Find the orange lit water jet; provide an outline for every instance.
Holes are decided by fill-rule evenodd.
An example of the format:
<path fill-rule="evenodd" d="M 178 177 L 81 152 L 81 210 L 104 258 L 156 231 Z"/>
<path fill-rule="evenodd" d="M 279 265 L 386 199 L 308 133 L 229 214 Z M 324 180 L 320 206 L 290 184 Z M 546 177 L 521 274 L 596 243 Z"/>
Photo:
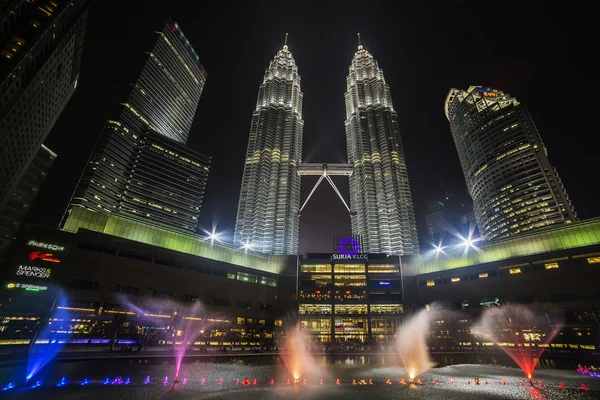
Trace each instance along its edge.
<path fill-rule="evenodd" d="M 429 332 L 432 320 L 440 311 L 434 308 L 429 309 L 425 309 L 412 316 L 402 323 L 396 335 L 396 343 L 399 356 L 406 372 L 411 380 L 436 365 L 430 359 L 429 352 L 426 340 Z"/>

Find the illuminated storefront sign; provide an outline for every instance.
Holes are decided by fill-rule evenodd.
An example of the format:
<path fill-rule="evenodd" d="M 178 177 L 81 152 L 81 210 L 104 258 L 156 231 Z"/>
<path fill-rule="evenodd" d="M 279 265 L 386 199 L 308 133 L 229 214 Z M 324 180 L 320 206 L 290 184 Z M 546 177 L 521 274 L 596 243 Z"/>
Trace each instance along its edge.
<path fill-rule="evenodd" d="M 492 89 L 488 88 L 489 89 L 478 89 L 478 93 L 479 91 L 481 93 L 483 97 L 496 97 L 496 91 L 495 93 Z"/>
<path fill-rule="evenodd" d="M 360 250 L 360 245 L 357 240 L 356 240 L 352 238 L 342 238 L 338 243 L 338 249 L 341 254 L 347 255 L 351 255 L 358 254 Z"/>
<path fill-rule="evenodd" d="M 33 240 L 29 240 L 27 243 L 28 246 L 36 247 L 54 251 L 64 251 L 66 247 L 60 245 L 50 244 Z"/>
<path fill-rule="evenodd" d="M 368 254 L 366 253 L 359 253 L 357 254 L 332 254 L 331 256 L 331 260 L 368 260 Z"/>
<path fill-rule="evenodd" d="M 31 291 L 35 292 L 44 291 L 48 289 L 48 287 L 46 286 L 27 284 L 15 282 L 11 282 L 6 285 L 7 289 L 21 289 L 27 291 Z"/>
<path fill-rule="evenodd" d="M 50 278 L 51 269 L 25 265 L 19 265 L 15 275 L 23 276 L 41 278 L 46 279 Z"/>
<path fill-rule="evenodd" d="M 391 283 L 387 281 L 379 281 L 378 284 L 380 286 L 386 286 L 391 285 Z"/>
<path fill-rule="evenodd" d="M 60 263 L 60 258 L 56 257 L 51 253 L 43 253 L 39 251 L 33 251 L 28 254 L 28 258 L 33 261 L 34 260 L 38 259 L 51 262 Z"/>

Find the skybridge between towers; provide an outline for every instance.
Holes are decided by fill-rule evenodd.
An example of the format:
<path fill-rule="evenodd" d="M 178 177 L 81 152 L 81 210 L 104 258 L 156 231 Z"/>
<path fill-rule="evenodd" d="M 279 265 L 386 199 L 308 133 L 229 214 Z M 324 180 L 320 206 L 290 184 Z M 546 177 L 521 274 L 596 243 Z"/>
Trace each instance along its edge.
<path fill-rule="evenodd" d="M 300 214 L 312 196 L 315 191 L 324 179 L 329 183 L 339 197 L 346 208 L 350 212 L 350 208 L 331 178 L 331 176 L 345 176 L 350 177 L 353 172 L 353 164 L 337 163 L 302 163 L 298 165 L 297 172 L 299 176 L 320 176 L 320 177 L 304 202 L 299 211 Z"/>

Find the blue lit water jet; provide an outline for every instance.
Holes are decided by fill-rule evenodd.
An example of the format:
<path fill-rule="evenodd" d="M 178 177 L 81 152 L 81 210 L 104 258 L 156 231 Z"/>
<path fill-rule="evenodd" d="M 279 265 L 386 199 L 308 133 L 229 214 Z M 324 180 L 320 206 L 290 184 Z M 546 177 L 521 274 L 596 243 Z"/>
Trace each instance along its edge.
<path fill-rule="evenodd" d="M 32 378 L 50 361 L 59 353 L 67 342 L 72 333 L 69 326 L 71 322 L 70 312 L 66 309 L 67 303 L 67 297 L 60 291 L 56 296 L 51 311 L 51 319 L 40 318 L 37 334 L 34 334 L 30 347 L 26 375 L 26 382 Z"/>

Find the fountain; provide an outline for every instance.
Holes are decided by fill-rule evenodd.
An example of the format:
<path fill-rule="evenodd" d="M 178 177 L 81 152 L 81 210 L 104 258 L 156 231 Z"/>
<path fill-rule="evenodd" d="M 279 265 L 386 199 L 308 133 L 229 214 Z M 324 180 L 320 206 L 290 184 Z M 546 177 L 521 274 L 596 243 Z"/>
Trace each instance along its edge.
<path fill-rule="evenodd" d="M 301 323 L 297 322 L 287 333 L 285 350 L 280 353 L 280 357 L 287 369 L 294 379 L 294 383 L 299 383 L 300 378 L 310 371 L 311 373 L 315 372 L 318 368 L 313 357 L 310 352 L 310 343 L 308 337 L 302 331 Z"/>
<path fill-rule="evenodd" d="M 542 315 L 537 315 L 524 306 L 508 304 L 499 307 L 489 308 L 485 311 L 479 321 L 473 327 L 475 333 L 491 340 L 503 350 L 521 369 L 532 383 L 532 375 L 539 358 L 547 346 L 539 346 L 538 344 L 548 345 L 558 333 L 559 326 L 551 327 L 547 319 Z"/>
<path fill-rule="evenodd" d="M 431 308 L 422 310 L 403 322 L 399 328 L 396 335 L 396 345 L 401 362 L 410 379 L 410 380 L 432 368 L 435 364 L 430 360 L 428 348 L 426 341 L 431 327 L 431 323 L 433 319 L 439 312 L 438 308 L 433 307 Z"/>
<path fill-rule="evenodd" d="M 71 322 L 70 312 L 65 309 L 67 305 L 67 298 L 62 292 L 58 292 L 55 297 L 51 311 L 51 318 L 46 321 L 45 318 L 40 318 L 36 333 L 31 340 L 28 359 L 25 382 L 27 383 L 32 378 L 50 361 L 58 354 L 67 342 L 71 334 L 69 326 Z"/>
<path fill-rule="evenodd" d="M 176 364 L 176 370 L 174 383 L 178 383 L 181 363 L 185 354 L 189 347 L 187 346 L 193 346 L 196 339 L 202 332 L 201 327 L 198 326 L 198 321 L 202 320 L 198 316 L 202 307 L 202 303 L 194 303 L 187 311 L 187 317 L 183 317 L 182 336 L 182 342 L 180 346 L 176 348 L 175 344 L 177 337 L 173 338 L 175 348 Z"/>

